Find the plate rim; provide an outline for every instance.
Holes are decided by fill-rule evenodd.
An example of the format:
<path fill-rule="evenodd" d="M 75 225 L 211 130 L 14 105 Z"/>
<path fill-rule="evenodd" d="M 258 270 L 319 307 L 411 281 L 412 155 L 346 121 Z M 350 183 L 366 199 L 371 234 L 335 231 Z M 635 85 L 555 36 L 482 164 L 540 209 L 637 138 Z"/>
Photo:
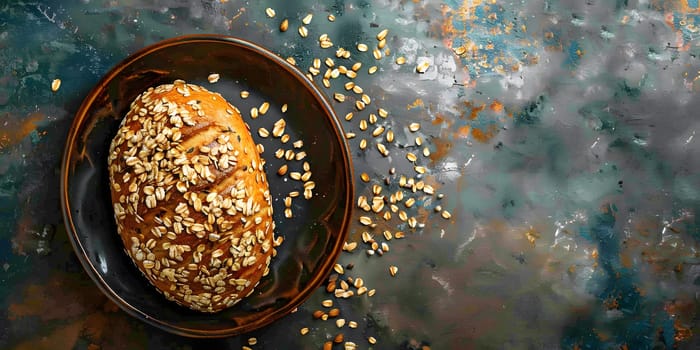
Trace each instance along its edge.
<path fill-rule="evenodd" d="M 83 268 L 100 290 L 105 295 L 129 315 L 158 328 L 177 335 L 194 338 L 219 338 L 246 333 L 266 326 L 286 316 L 309 299 L 336 262 L 342 250 L 342 246 L 347 237 L 353 210 L 352 202 L 355 196 L 354 169 L 349 146 L 344 137 L 344 130 L 327 96 L 296 67 L 269 50 L 250 41 L 233 36 L 217 34 L 191 34 L 166 39 L 147 46 L 127 56 L 108 71 L 102 77 L 88 93 L 75 114 L 65 144 L 61 161 L 60 186 L 60 197 L 62 216 L 70 242 Z M 345 178 L 347 190 L 345 197 L 345 208 L 340 229 L 340 238 L 336 241 L 330 257 L 323 262 L 320 268 L 321 273 L 314 275 L 303 289 L 287 304 L 278 312 L 268 314 L 253 322 L 244 324 L 237 327 L 218 330 L 204 330 L 195 328 L 178 326 L 152 317 L 130 304 L 112 289 L 88 258 L 88 254 L 77 234 L 77 230 L 73 220 L 68 192 L 68 187 L 71 159 L 79 133 L 79 126 L 87 121 L 87 113 L 101 91 L 119 74 L 128 67 L 147 55 L 168 47 L 202 42 L 217 42 L 237 46 L 260 54 L 293 75 L 299 83 L 306 87 L 324 110 L 324 115 L 334 126 L 333 130 L 339 145 L 344 164 L 348 172 Z"/>

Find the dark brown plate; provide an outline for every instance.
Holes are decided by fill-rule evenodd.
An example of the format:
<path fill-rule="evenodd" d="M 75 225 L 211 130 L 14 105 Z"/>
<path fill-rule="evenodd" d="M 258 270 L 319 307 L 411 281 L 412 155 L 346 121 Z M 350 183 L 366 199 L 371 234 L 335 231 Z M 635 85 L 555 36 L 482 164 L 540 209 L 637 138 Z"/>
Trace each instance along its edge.
<path fill-rule="evenodd" d="M 223 337 L 247 332 L 268 324 L 286 315 L 305 301 L 322 282 L 334 264 L 345 240 L 353 199 L 352 166 L 343 131 L 328 100 L 300 71 L 276 55 L 249 42 L 231 37 L 208 35 L 198 35 L 170 39 L 146 48 L 127 58 L 108 73 L 86 97 L 73 122 L 63 156 L 61 177 L 62 209 L 68 233 L 76 253 L 87 272 L 103 292 L 129 314 L 155 326 L 176 334 L 195 337 Z M 240 110 L 253 131 L 264 126 L 271 130 L 274 122 L 283 116 L 279 108 L 288 103 L 288 110 L 284 115 L 291 141 L 284 145 L 276 138 L 261 139 L 254 131 L 254 139 L 265 146 L 266 171 L 274 199 L 274 218 L 277 225 L 276 233 L 286 238 L 271 266 L 271 272 L 248 298 L 231 308 L 216 314 L 197 313 L 167 300 L 150 285 L 124 252 L 114 222 L 108 183 L 107 162 L 108 147 L 131 101 L 149 87 L 171 82 L 176 79 L 183 79 L 220 93 Z M 283 162 L 272 155 L 279 148 L 290 149 L 296 139 L 302 139 L 316 186 L 312 200 L 295 199 L 292 219 L 285 219 L 283 199 L 293 189 L 302 189 L 301 182 L 280 177 L 274 172 Z M 263 100 L 270 102 L 270 113 L 253 120 L 247 115 L 251 107 L 259 106 Z M 207 83 L 209 73 L 219 73 L 222 79 L 216 84 Z M 240 90 L 250 91 L 250 98 L 241 99 Z M 301 169 L 301 162 L 290 162 L 291 169 Z"/>

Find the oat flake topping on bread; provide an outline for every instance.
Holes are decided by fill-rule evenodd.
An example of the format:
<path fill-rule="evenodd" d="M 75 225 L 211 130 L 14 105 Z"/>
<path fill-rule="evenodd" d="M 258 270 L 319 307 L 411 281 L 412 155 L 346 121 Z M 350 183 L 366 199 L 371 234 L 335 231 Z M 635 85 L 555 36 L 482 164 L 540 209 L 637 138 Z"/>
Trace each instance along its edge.
<path fill-rule="evenodd" d="M 211 92 L 202 87 L 177 80 L 173 83 L 148 89 L 134 100 L 111 144 L 108 163 L 115 220 L 127 253 L 147 279 L 167 298 L 192 309 L 207 312 L 216 312 L 233 305 L 251 293 L 262 277 L 266 275 L 275 245 L 271 198 L 261 159 L 251 135 L 238 110 L 217 93 Z"/>

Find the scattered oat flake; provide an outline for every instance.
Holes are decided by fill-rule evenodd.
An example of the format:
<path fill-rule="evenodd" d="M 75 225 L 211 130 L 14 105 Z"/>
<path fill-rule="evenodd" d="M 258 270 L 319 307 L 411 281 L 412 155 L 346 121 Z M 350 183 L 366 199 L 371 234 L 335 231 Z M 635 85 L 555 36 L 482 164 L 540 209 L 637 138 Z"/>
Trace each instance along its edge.
<path fill-rule="evenodd" d="M 274 18 L 276 14 L 275 10 L 271 8 L 267 7 L 265 11 L 267 16 L 270 18 Z"/>
<path fill-rule="evenodd" d="M 213 83 L 211 84 L 218 82 L 220 78 L 220 75 L 216 73 L 213 73 L 209 75 L 208 78 L 209 83 Z"/>
<path fill-rule="evenodd" d="M 61 85 L 61 80 L 59 79 L 54 79 L 51 84 L 51 90 L 54 92 L 58 91 Z"/>
<path fill-rule="evenodd" d="M 289 23 L 288 19 L 284 19 L 280 24 L 279 30 L 282 32 L 283 32 L 287 31 L 289 24 Z"/>

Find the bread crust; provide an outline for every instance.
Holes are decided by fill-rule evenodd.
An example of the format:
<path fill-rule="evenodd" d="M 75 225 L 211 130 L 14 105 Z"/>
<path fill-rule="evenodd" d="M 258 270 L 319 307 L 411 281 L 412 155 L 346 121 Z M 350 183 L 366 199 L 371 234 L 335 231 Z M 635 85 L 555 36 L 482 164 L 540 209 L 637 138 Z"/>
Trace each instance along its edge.
<path fill-rule="evenodd" d="M 192 309 L 205 312 L 216 312 L 233 305 L 253 292 L 262 277 L 268 273 L 274 242 L 271 197 L 261 158 L 249 130 L 239 111 L 221 96 L 202 87 L 177 80 L 173 83 L 148 89 L 134 100 L 110 146 L 108 164 L 114 215 L 126 252 L 146 278 L 167 298 Z"/>

